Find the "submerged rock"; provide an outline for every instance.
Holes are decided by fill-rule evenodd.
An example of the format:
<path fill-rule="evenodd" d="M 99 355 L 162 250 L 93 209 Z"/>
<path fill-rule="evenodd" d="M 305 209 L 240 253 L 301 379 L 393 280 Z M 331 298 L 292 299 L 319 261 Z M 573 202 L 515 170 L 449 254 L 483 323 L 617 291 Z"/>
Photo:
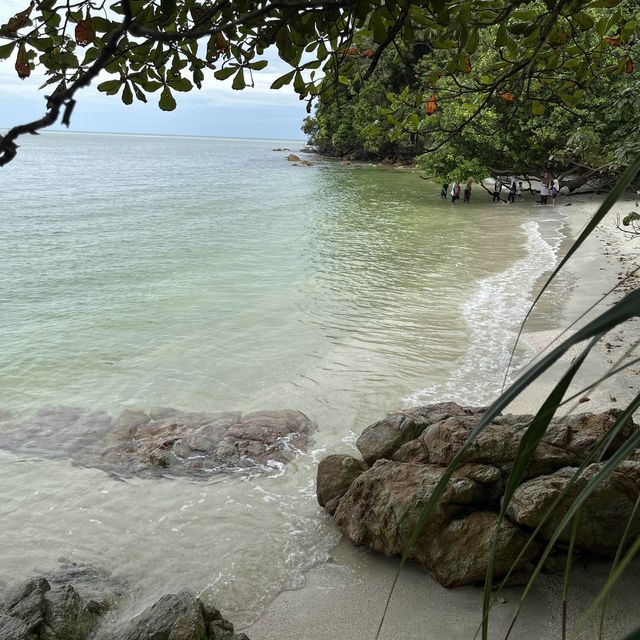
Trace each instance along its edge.
<path fill-rule="evenodd" d="M 502 577 L 510 570 L 520 570 L 539 553 L 536 543 L 524 547 L 532 530 L 539 525 L 550 504 L 572 483 L 578 466 L 592 453 L 594 447 L 612 428 L 621 412 L 613 410 L 598 414 L 586 413 L 553 420 L 535 451 L 523 481 L 511 501 L 505 520 L 498 526 L 500 502 L 522 438 L 533 417 L 529 415 L 498 415 L 465 449 L 460 468 L 455 471 L 408 556 L 431 572 L 442 585 L 453 586 L 484 580 L 492 543 L 496 543 L 495 576 Z M 348 456 L 327 456 L 318 466 L 317 499 L 334 518 L 339 529 L 356 545 L 365 545 L 385 555 L 403 555 L 420 519 L 420 515 L 447 467 L 467 441 L 485 409 L 444 402 L 395 413 L 365 429 L 356 444 L 365 461 Z M 640 491 L 640 462 L 626 461 L 586 500 L 575 541 L 579 551 L 614 554 Z M 601 466 L 591 464 L 572 486 L 541 531 L 542 540 L 549 538 L 572 501 Z M 609 443 L 604 459 L 613 454 L 638 427 L 629 419 Z M 630 522 L 629 541 L 640 535 L 640 509 Z M 568 530 L 560 537 L 560 542 L 568 541 Z"/>
<path fill-rule="evenodd" d="M 307 446 L 314 426 L 307 416 L 295 410 L 263 411 L 243 415 L 238 412 L 217 413 L 185 412 L 170 408 L 141 411 L 126 410 L 115 420 L 105 413 L 89 412 L 76 408 L 58 407 L 41 411 L 33 417 L 0 430 L 0 447 L 16 452 L 42 455 L 49 457 L 68 457 L 78 464 L 100 468 L 125 476 L 137 474 L 163 474 L 200 476 L 223 470 L 285 465 Z"/>

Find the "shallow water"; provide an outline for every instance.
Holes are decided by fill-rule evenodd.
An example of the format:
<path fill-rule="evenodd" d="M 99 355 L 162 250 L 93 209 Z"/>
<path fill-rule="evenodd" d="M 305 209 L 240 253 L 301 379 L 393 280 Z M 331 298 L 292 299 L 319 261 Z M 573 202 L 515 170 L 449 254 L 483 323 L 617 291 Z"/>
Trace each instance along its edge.
<path fill-rule="evenodd" d="M 10 422 L 32 415 L 44 407 L 60 405 L 116 414 L 126 408 L 172 407 L 211 411 L 293 408 L 307 413 L 318 425 L 314 447 L 276 474 L 229 474 L 194 483 L 183 479 L 118 480 L 98 470 L 76 467 L 67 462 L 0 453 L 2 548 L 0 580 L 11 582 L 32 568 L 52 567 L 60 557 L 107 567 L 130 584 L 139 606 L 173 589 L 188 586 L 211 598 L 240 625 L 253 619 L 276 592 L 299 583 L 304 570 L 327 557 L 338 536 L 315 502 L 313 482 L 316 462 L 328 451 L 349 451 L 359 430 L 388 412 L 410 404 L 451 399 L 478 404 L 489 402 L 500 387 L 515 334 L 541 275 L 553 266 L 565 226 L 560 210 L 524 205 L 493 205 L 478 186 L 469 205 L 439 200 L 437 188 L 411 172 L 373 166 L 345 166 L 312 158 L 314 167 L 294 166 L 275 148 L 291 142 L 63 134 L 46 134 L 25 143 L 16 161 L 2 170 L 4 211 L 0 219 L 0 415 Z M 554 324 L 563 300 L 553 292 L 544 308 L 544 322 Z M 523 349 L 516 357 L 516 369 L 529 356 Z"/>

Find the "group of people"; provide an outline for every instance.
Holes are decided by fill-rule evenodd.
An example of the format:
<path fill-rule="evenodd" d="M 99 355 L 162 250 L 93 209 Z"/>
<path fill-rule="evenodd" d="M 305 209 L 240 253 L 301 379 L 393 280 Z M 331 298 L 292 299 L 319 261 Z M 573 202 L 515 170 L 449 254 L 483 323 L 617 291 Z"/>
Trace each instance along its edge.
<path fill-rule="evenodd" d="M 441 191 L 441 198 L 446 199 L 450 193 L 452 203 L 455 203 L 460 197 L 461 185 L 459 181 L 454 181 L 449 192 L 449 183 L 443 183 Z M 463 194 L 463 202 L 470 202 L 473 179 L 469 176 Z"/>
<path fill-rule="evenodd" d="M 514 176 L 508 188 L 508 193 L 507 200 L 510 204 L 515 202 L 516 197 L 520 200 L 522 199 L 523 187 L 522 182 L 517 182 Z M 500 201 L 503 184 L 502 180 L 499 176 L 494 179 L 493 202 Z"/>
<path fill-rule="evenodd" d="M 551 196 L 552 206 L 555 206 L 555 200 L 559 193 L 560 187 L 558 177 L 552 180 L 547 172 L 545 172 L 540 185 L 540 204 L 547 205 L 549 196 Z"/>
<path fill-rule="evenodd" d="M 546 171 L 540 185 L 540 203 L 544 205 L 548 204 L 548 199 L 550 195 L 552 204 L 555 205 L 555 200 L 561 190 L 558 178 L 552 180 Z M 449 183 L 442 183 L 441 198 L 446 200 L 450 195 L 452 204 L 460 198 L 461 184 L 459 181 L 454 181 L 449 189 Z M 514 203 L 516 199 L 521 200 L 523 193 L 523 185 L 522 181 L 518 181 L 513 176 L 508 187 L 507 202 Z M 494 177 L 493 202 L 500 201 L 502 191 L 505 186 L 500 176 Z M 464 202 L 470 202 L 473 179 L 469 177 L 463 192 Z"/>

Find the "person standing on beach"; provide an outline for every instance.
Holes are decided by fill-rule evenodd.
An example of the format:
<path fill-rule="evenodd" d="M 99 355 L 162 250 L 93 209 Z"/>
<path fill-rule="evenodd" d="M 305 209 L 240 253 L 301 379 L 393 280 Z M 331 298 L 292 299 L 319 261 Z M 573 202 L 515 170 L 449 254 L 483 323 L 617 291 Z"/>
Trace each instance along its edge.
<path fill-rule="evenodd" d="M 462 200 L 466 203 L 470 202 L 471 191 L 472 187 L 472 183 L 473 181 L 471 177 L 469 177 L 466 184 L 464 192 L 464 200 Z"/>
<path fill-rule="evenodd" d="M 442 199 L 446 199 L 448 195 L 449 184 L 447 183 L 443 183 L 441 191 L 441 197 Z"/>
<path fill-rule="evenodd" d="M 548 183 L 543 181 L 540 186 L 540 203 L 541 205 L 545 205 L 547 204 L 548 196 L 549 192 Z"/>
<path fill-rule="evenodd" d="M 560 185 L 559 186 L 559 181 L 557 178 L 553 180 L 553 183 L 551 188 L 551 192 L 552 206 L 555 206 L 555 200 L 559 193 Z"/>
<path fill-rule="evenodd" d="M 502 188 L 502 182 L 500 177 L 496 177 L 494 183 L 493 202 L 500 201 L 500 196 Z"/>
<path fill-rule="evenodd" d="M 451 200 L 454 204 L 456 200 L 459 199 L 460 189 L 460 185 L 459 181 L 455 181 L 452 186 L 451 193 Z"/>
<path fill-rule="evenodd" d="M 518 184 L 516 191 L 516 195 L 517 195 L 519 202 L 522 198 L 523 188 L 521 180 Z"/>

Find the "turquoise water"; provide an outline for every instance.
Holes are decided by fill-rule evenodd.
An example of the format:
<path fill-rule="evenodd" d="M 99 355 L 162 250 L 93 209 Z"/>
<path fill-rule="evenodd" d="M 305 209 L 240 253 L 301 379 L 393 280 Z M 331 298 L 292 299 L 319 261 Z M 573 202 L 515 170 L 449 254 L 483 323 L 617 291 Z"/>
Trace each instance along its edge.
<path fill-rule="evenodd" d="M 224 477 L 195 485 L 186 481 L 142 480 L 120 484 L 96 470 L 75 468 L 66 462 L 27 459 L 0 452 L 1 515 L 5 523 L 0 574 L 6 581 L 24 574 L 25 566 L 51 567 L 59 556 L 106 565 L 136 586 L 137 602 L 186 585 L 210 595 L 240 621 L 250 621 L 280 589 L 298 584 L 303 570 L 327 557 L 337 535 L 314 502 L 313 481 L 315 463 L 326 451 L 351 450 L 354 434 L 389 411 L 414 403 L 450 399 L 484 404 L 499 390 L 513 340 L 539 277 L 554 264 L 564 224 L 558 212 L 526 205 L 493 205 L 477 186 L 470 205 L 440 201 L 438 187 L 418 179 L 415 173 L 370 165 L 346 166 L 312 157 L 313 166 L 294 166 L 276 146 L 298 150 L 300 143 L 287 142 L 73 134 L 47 134 L 25 141 L 16 160 L 2 170 L 3 213 L 0 217 L 0 411 L 10 420 L 28 416 L 47 406 L 60 405 L 119 413 L 122 409 L 161 406 L 213 411 L 294 408 L 305 412 L 319 424 L 314 447 L 277 476 L 250 478 Z M 556 308 L 552 301 L 546 308 L 552 323 Z"/>

